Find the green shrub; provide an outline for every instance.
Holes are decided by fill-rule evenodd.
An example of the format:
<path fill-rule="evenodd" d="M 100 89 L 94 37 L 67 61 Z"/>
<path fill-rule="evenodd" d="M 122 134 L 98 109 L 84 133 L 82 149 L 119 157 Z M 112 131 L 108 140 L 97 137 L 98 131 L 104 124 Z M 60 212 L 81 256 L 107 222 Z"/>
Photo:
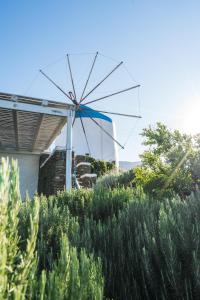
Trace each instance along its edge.
<path fill-rule="evenodd" d="M 16 163 L 12 162 L 12 164 L 9 168 L 8 161 L 3 160 L 0 170 L 0 246 L 0 291 L 1 299 L 24 299 L 28 291 L 32 281 L 35 275 L 35 271 L 37 266 L 37 258 L 34 254 L 38 229 L 39 209 L 39 202 L 37 198 L 34 198 L 32 209 L 29 216 L 29 226 L 27 232 L 27 238 L 25 242 L 25 250 L 23 251 L 19 248 L 20 241 L 20 237 L 18 233 L 18 228 L 19 220 L 18 215 L 20 208 L 20 202 L 19 185 L 17 167 Z"/>
<path fill-rule="evenodd" d="M 70 193 L 66 191 L 59 192 L 53 199 L 59 207 L 63 208 L 67 206 L 72 216 L 77 216 L 81 219 L 83 219 L 88 213 L 91 209 L 93 197 L 93 191 L 88 189 L 82 189 L 78 190 L 72 190 Z"/>
<path fill-rule="evenodd" d="M 200 299 L 200 200 L 200 191 L 183 200 L 176 196 L 172 199 L 163 198 L 162 201 L 152 197 L 144 196 L 141 192 L 131 188 L 106 188 L 102 185 L 95 187 L 94 191 L 72 191 L 72 193 L 63 192 L 51 197 L 35 197 L 32 202 L 27 198 L 23 204 L 20 200 L 18 181 L 15 163 L 10 168 L 5 161 L 0 171 L 0 293 L 3 299 L 71 299 L 143 299 Z"/>
<path fill-rule="evenodd" d="M 102 261 L 105 279 L 105 296 L 111 299 L 199 299 L 200 295 L 200 283 L 199 279 L 200 261 L 199 243 L 200 239 L 200 192 L 185 201 L 181 201 L 177 196 L 173 201 L 167 200 L 160 201 L 145 199 L 141 200 L 135 199 L 121 211 L 118 217 L 109 218 L 106 222 L 96 221 L 90 218 L 86 220 L 80 236 L 79 247 L 84 247 L 100 256 Z"/>
<path fill-rule="evenodd" d="M 115 170 L 115 163 L 112 163 L 107 161 L 101 160 L 97 160 L 89 156 L 86 157 L 87 161 L 91 163 L 91 172 L 97 174 L 97 178 L 98 177 L 102 176 L 111 171 Z"/>
<path fill-rule="evenodd" d="M 98 179 L 96 185 L 95 184 L 95 189 L 104 188 L 111 188 L 111 189 L 123 187 L 135 187 L 134 178 L 135 178 L 135 174 L 133 169 L 130 170 L 122 173 L 113 173 L 107 174 L 104 176 Z"/>
<path fill-rule="evenodd" d="M 76 247 L 72 247 L 68 241 L 66 234 L 71 238 L 78 233 L 79 225 L 77 221 L 69 212 L 68 205 L 63 205 L 57 198 L 35 197 L 32 202 L 27 198 L 23 204 L 20 198 L 17 165 L 13 161 L 11 167 L 8 165 L 8 161 L 3 160 L 0 170 L 0 277 L 0 299 L 59 299 L 67 299 L 71 300 L 76 299 L 93 299 L 97 300 L 103 298 L 103 293 L 104 281 L 101 269 L 101 263 L 99 259 L 94 260 L 93 255 L 88 255 L 83 248 L 78 251 Z"/>
<path fill-rule="evenodd" d="M 99 260 L 95 262 L 92 255 L 88 256 L 85 251 L 86 250 L 81 250 L 79 255 L 77 252 L 76 248 L 70 246 L 68 240 L 64 234 L 61 239 L 60 251 L 60 255 L 58 260 L 54 261 L 51 267 L 51 271 L 49 272 L 42 271 L 40 279 L 36 284 L 37 288 L 35 290 L 35 298 L 40 299 L 52 300 L 57 299 L 81 300 L 94 299 L 94 300 L 103 299 L 103 291 L 104 281 L 102 275 L 101 264 Z"/>
<path fill-rule="evenodd" d="M 142 135 L 144 139 L 143 143 L 147 148 L 140 157 L 142 162 L 141 166 L 136 169 L 136 178 L 135 183 L 141 185 L 145 191 L 153 197 L 158 197 L 161 199 L 164 197 L 169 197 L 173 198 L 175 194 L 179 195 L 182 199 L 186 198 L 200 186 L 200 135 L 193 136 L 185 134 L 177 130 L 170 130 L 163 124 L 158 122 L 155 127 L 150 126 L 142 131 Z"/>
<path fill-rule="evenodd" d="M 119 212 L 132 200 L 134 193 L 133 189 L 127 188 L 128 189 L 122 188 L 116 188 L 112 190 L 110 188 L 106 189 L 102 188 L 96 188 L 93 195 L 93 199 L 91 209 L 89 216 L 96 220 L 106 221 L 109 217 L 118 216 Z"/>

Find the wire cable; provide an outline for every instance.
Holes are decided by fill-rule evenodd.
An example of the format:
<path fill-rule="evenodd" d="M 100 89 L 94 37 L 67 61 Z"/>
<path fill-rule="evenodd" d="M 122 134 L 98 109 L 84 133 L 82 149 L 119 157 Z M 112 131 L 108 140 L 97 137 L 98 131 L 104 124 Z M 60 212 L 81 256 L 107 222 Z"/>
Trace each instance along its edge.
<path fill-rule="evenodd" d="M 31 81 L 27 87 L 24 91 L 23 95 L 26 95 L 36 81 L 39 76 L 39 75 L 38 71 Z"/>

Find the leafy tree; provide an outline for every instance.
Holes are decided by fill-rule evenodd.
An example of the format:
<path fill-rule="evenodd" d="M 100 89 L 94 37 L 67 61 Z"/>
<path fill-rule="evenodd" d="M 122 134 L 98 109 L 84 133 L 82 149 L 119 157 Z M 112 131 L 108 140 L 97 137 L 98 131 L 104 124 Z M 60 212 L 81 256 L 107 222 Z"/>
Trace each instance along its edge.
<path fill-rule="evenodd" d="M 142 162 L 142 167 L 137 168 L 135 171 L 136 177 L 135 182 L 143 186 L 145 192 L 147 192 L 155 196 L 173 196 L 175 192 L 182 198 L 186 197 L 200 185 L 200 135 L 193 136 L 184 134 L 177 130 L 171 131 L 163 123 L 157 123 L 156 128 L 150 127 L 144 129 L 141 135 L 144 137 L 144 145 L 149 147 L 141 156 Z"/>

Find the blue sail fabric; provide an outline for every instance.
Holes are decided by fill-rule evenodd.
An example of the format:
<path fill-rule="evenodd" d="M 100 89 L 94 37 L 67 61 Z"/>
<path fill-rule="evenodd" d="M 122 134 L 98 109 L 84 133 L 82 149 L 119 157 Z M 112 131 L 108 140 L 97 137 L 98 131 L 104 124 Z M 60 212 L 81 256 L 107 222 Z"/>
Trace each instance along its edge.
<path fill-rule="evenodd" d="M 80 105 L 80 109 L 82 109 L 82 112 L 81 110 L 77 111 L 76 112 L 75 118 L 91 118 L 89 117 L 101 119 L 112 123 L 112 119 L 105 115 L 90 108 L 86 106 L 82 105 Z"/>

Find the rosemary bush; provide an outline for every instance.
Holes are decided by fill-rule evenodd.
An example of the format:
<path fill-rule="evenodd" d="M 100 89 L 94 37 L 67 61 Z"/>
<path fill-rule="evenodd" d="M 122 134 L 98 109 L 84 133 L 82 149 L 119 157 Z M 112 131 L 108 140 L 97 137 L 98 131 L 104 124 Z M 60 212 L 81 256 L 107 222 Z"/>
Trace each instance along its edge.
<path fill-rule="evenodd" d="M 32 210 L 29 216 L 29 227 L 27 233 L 27 237 L 24 251 L 21 250 L 19 246 L 20 242 L 20 237 L 18 233 L 18 226 L 19 220 L 18 216 L 20 208 L 20 201 L 19 184 L 17 166 L 15 162 L 12 162 L 11 166 L 8 165 L 8 161 L 3 160 L 0 170 L 0 246 L 0 291 L 1 299 L 25 299 L 25 297 L 30 290 L 31 283 L 34 278 L 37 266 L 37 258 L 34 253 L 35 249 L 38 228 L 39 210 L 39 202 L 37 196 L 33 202 Z"/>
<path fill-rule="evenodd" d="M 100 187 L 98 189 L 96 188 L 93 194 L 91 209 L 89 216 L 94 219 L 104 221 L 110 217 L 117 216 L 118 216 L 119 212 L 133 199 L 134 192 L 133 189 L 127 188 L 117 188 L 112 190 L 109 188 L 107 189 Z"/>
<path fill-rule="evenodd" d="M 51 300 L 58 299 L 67 299 L 71 300 L 78 299 L 93 299 L 97 300 L 103 298 L 103 293 L 104 281 L 101 268 L 101 263 L 98 258 L 95 260 L 92 254 L 88 254 L 84 249 L 72 247 L 67 237 L 75 236 L 79 225 L 76 219 L 69 213 L 69 209 L 67 205 L 60 206 L 53 197 L 48 199 L 41 197 L 35 196 L 32 202 L 27 198 L 24 203 L 21 202 L 19 190 L 18 172 L 16 163 L 13 161 L 10 167 L 7 161 L 3 160 L 0 170 L 0 278 L 0 299 L 46 299 Z"/>
<path fill-rule="evenodd" d="M 185 200 L 178 198 L 157 200 L 148 197 L 132 188 L 108 188 L 101 185 L 92 190 L 72 191 L 72 193 L 61 192 L 52 197 L 36 196 L 32 202 L 27 198 L 23 204 L 20 200 L 17 167 L 14 161 L 10 167 L 5 160 L 0 170 L 0 290 L 1 299 L 41 299 L 45 300 L 62 299 L 132 299 L 200 299 L 200 192 L 195 193 Z"/>
<path fill-rule="evenodd" d="M 132 169 L 130 170 L 125 172 L 119 173 L 114 172 L 112 173 L 108 173 L 105 175 L 99 178 L 98 178 L 95 188 L 99 189 L 100 188 L 111 188 L 111 189 L 123 187 L 135 187 L 135 183 L 134 182 L 135 176 L 134 169 Z"/>
<path fill-rule="evenodd" d="M 99 259 L 95 262 L 92 255 L 87 256 L 86 251 L 82 249 L 78 255 L 77 248 L 70 246 L 65 234 L 61 237 L 60 253 L 59 259 L 54 261 L 51 267 L 51 271 L 47 272 L 43 270 L 40 276 L 40 278 L 36 283 L 36 287 L 34 297 L 36 299 L 44 299 L 48 300 L 61 299 L 68 299 L 72 300 L 76 299 L 83 300 L 96 299 L 94 300 L 103 299 L 103 292 L 104 280 L 102 276 L 101 263 Z"/>
<path fill-rule="evenodd" d="M 96 253 L 102 260 L 105 279 L 105 294 L 107 298 L 112 299 L 200 299 L 200 222 L 200 192 L 183 202 L 178 198 L 171 200 L 163 200 L 163 202 L 149 200 L 148 198 L 143 200 L 135 199 L 119 213 L 118 217 L 115 216 L 106 220 L 105 222 L 99 220 L 98 222 L 91 218 L 86 220 L 81 232 L 79 242 L 79 247 L 86 247 L 88 251 Z"/>

